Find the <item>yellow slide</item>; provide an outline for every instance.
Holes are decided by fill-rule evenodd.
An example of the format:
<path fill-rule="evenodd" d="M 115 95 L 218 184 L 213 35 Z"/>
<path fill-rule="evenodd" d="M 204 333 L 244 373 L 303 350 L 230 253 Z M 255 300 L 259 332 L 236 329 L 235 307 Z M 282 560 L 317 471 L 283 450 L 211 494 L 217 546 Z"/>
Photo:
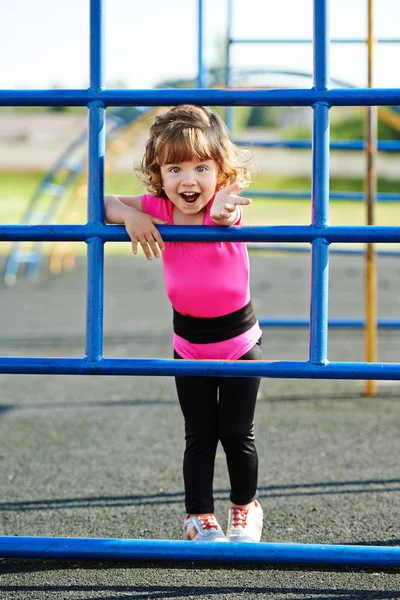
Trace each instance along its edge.
<path fill-rule="evenodd" d="M 378 107 L 378 118 L 397 131 L 400 131 L 400 113 L 395 110 L 391 108 L 382 106 L 383 107 Z"/>

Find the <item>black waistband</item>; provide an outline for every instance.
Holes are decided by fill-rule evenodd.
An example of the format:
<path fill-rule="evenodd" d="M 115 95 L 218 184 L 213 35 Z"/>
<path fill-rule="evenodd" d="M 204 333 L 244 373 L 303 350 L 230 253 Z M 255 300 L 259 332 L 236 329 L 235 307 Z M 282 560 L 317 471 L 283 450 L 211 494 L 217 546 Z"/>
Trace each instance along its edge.
<path fill-rule="evenodd" d="M 257 319 L 251 301 L 246 306 L 232 313 L 218 317 L 208 318 L 198 318 L 182 315 L 174 309 L 173 314 L 173 318 L 174 332 L 178 335 L 191 343 L 203 344 L 224 341 L 235 337 L 251 329 L 257 323 Z"/>

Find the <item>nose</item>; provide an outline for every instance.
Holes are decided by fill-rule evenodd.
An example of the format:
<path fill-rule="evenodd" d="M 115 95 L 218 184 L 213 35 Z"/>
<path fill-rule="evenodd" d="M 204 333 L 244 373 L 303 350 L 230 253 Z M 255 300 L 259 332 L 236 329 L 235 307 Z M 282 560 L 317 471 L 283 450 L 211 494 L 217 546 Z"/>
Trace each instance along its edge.
<path fill-rule="evenodd" d="M 195 175 L 196 174 L 191 171 L 182 171 L 181 181 L 182 185 L 188 186 L 192 186 L 196 185 L 196 179 Z"/>

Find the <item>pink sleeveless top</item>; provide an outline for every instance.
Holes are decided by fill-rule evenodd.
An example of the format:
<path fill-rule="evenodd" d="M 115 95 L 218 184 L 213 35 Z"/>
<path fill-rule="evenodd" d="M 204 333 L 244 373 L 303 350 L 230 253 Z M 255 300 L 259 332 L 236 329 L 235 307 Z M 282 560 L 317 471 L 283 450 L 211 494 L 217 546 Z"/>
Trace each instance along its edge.
<path fill-rule="evenodd" d="M 245 242 L 166 242 L 162 255 L 167 295 L 174 309 L 181 314 L 197 318 L 219 317 L 243 308 L 250 300 L 249 277 L 249 259 Z M 207 359 L 236 360 L 250 350 L 261 336 L 261 330 L 257 322 L 251 329 L 236 337 L 220 342 L 205 344 L 193 344 L 174 333 L 173 344 L 177 353 L 185 359 Z M 165 221 L 170 225 L 174 225 L 174 205 L 170 200 L 153 196 L 145 193 L 142 199 L 143 212 Z M 207 206 L 204 222 L 204 226 L 217 226 L 210 217 L 211 201 Z M 236 225 L 240 225 L 242 221 L 242 213 Z"/>

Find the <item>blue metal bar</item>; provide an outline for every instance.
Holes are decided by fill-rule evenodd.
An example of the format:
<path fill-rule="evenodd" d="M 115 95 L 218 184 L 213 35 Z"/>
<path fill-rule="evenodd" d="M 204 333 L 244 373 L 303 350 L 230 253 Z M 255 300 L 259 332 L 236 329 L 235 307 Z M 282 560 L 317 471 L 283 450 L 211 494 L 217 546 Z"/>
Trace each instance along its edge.
<path fill-rule="evenodd" d="M 259 317 L 258 321 L 261 327 L 309 327 L 310 323 L 309 318 L 298 318 L 290 317 L 286 318 L 282 317 Z M 333 318 L 328 320 L 328 327 L 333 328 L 361 328 L 365 326 L 365 320 L 358 318 Z M 377 323 L 378 327 L 383 329 L 400 328 L 400 320 L 384 319 L 379 319 Z"/>
<path fill-rule="evenodd" d="M 314 43 L 313 48 L 313 80 L 315 88 L 319 91 L 327 90 L 329 83 L 330 72 L 329 65 L 329 34 L 328 11 L 327 0 L 314 0 L 314 32 L 313 39 Z"/>
<path fill-rule="evenodd" d="M 329 245 L 325 239 L 319 239 L 312 242 L 311 275 L 310 324 L 309 355 L 312 364 L 324 364 L 327 360 L 328 328 L 328 293 L 329 271 Z M 313 118 L 312 181 L 312 225 L 318 229 L 324 229 L 329 221 L 329 106 L 323 103 L 318 103 L 314 105 Z M 329 36 L 327 0 L 314 0 L 314 52 L 313 77 L 315 87 L 319 90 L 326 90 L 329 84 Z"/>
<path fill-rule="evenodd" d="M 271 198 L 302 199 L 311 200 L 311 192 L 290 190 L 281 191 L 271 190 L 255 190 L 249 189 L 245 191 L 246 195 L 255 198 Z M 365 194 L 362 192 L 336 192 L 330 191 L 329 196 L 331 200 L 365 201 Z M 377 194 L 377 200 L 381 202 L 398 202 L 400 199 L 400 194 L 396 193 L 384 193 Z"/>
<path fill-rule="evenodd" d="M 319 229 L 326 227 L 329 221 L 329 107 L 323 104 L 317 104 L 314 108 L 313 146 L 312 163 L 312 189 L 311 193 L 312 199 L 312 224 Z"/>
<path fill-rule="evenodd" d="M 71 374 L 86 375 L 157 376 L 174 376 L 178 375 L 189 376 L 254 377 L 283 378 L 322 379 L 359 379 L 400 380 L 400 363 L 335 362 L 320 364 L 296 361 L 228 361 L 156 359 L 102 358 L 98 360 L 89 360 L 85 358 L 65 357 L 61 358 L 35 357 L 8 357 L 0 357 L 0 373 L 17 374 L 59 374 L 66 375 Z"/>
<path fill-rule="evenodd" d="M 206 81 L 204 63 L 204 55 L 203 51 L 204 45 L 204 5 L 203 0 L 198 0 L 198 68 L 197 87 L 202 88 L 206 87 Z"/>
<path fill-rule="evenodd" d="M 104 54 L 103 50 L 104 44 L 104 19 L 103 12 L 104 4 L 102 0 L 90 0 L 90 86 L 92 91 L 96 92 L 104 89 Z"/>
<path fill-rule="evenodd" d="M 231 55 L 231 39 L 233 24 L 233 4 L 232 0 L 227 0 L 227 31 L 226 35 L 227 39 L 226 44 L 226 55 L 225 78 L 225 84 L 226 88 L 232 88 L 232 78 Z M 233 135 L 234 118 L 234 114 L 232 106 L 227 106 L 225 113 L 225 121 L 228 128 Z"/>
<path fill-rule="evenodd" d="M 193 561 L 227 563 L 247 563 L 342 566 L 393 568 L 400 566 L 400 548 L 387 546 L 335 545 L 269 543 L 225 544 L 214 542 L 204 542 L 200 543 L 176 540 L 143 540 L 88 538 L 64 538 L 13 536 L 1 536 L 0 541 L 0 557 L 15 557 L 56 559 L 102 560 Z"/>
<path fill-rule="evenodd" d="M 260 198 L 283 199 L 292 199 L 307 200 L 311 200 L 312 196 L 311 192 L 306 191 L 288 190 L 281 191 L 271 190 L 254 190 L 250 188 L 246 190 L 246 196 L 249 196 L 253 198 Z M 347 194 L 346 197 L 347 200 Z"/>
<path fill-rule="evenodd" d="M 253 140 L 235 140 L 234 143 L 239 146 L 247 146 L 269 148 L 292 148 L 311 149 L 313 143 L 308 139 L 295 139 L 257 140 Z M 330 145 L 330 150 L 343 150 L 358 151 L 366 149 L 364 140 L 331 140 Z M 378 150 L 385 152 L 400 152 L 400 141 L 396 140 L 382 140 L 378 142 Z"/>
<path fill-rule="evenodd" d="M 310 247 L 301 247 L 286 245 L 275 245 L 259 243 L 248 243 L 247 247 L 249 251 L 271 252 L 298 253 L 310 253 Z M 356 255 L 365 256 L 365 250 L 356 250 L 345 248 L 330 248 L 329 253 L 330 255 L 334 254 L 345 255 Z M 400 256 L 400 251 L 377 251 L 376 254 L 382 257 L 396 257 Z"/>
<path fill-rule="evenodd" d="M 310 327 L 309 350 L 309 357 L 313 364 L 323 364 L 327 361 L 328 331 L 329 267 L 329 244 L 324 240 L 315 240 L 312 245 L 311 268 L 311 288 L 310 311 Z"/>
<path fill-rule="evenodd" d="M 326 236 L 324 233 L 324 238 L 331 243 L 338 242 L 346 242 L 344 241 L 353 242 L 398 242 L 398 235 L 393 231 L 397 228 L 397 232 L 400 233 L 400 227 L 391 228 L 391 227 L 384 228 L 377 226 L 362 226 L 361 230 L 355 231 L 359 228 L 355 227 L 330 226 L 326 228 Z M 382 231 L 386 228 L 386 234 Z M 375 233 L 371 230 L 375 228 Z M 380 235 L 381 232 L 384 235 Z"/>
<path fill-rule="evenodd" d="M 103 337 L 104 283 L 104 242 L 96 237 L 90 239 L 88 243 L 87 285 L 86 304 L 86 357 L 90 360 L 97 360 L 102 357 L 103 349 Z"/>
<path fill-rule="evenodd" d="M 86 106 L 95 100 L 104 106 L 147 106 L 174 105 L 187 103 L 214 106 L 312 106 L 317 102 L 322 102 L 332 106 L 365 106 L 372 105 L 383 106 L 400 105 L 400 88 L 366 88 L 318 90 L 314 88 L 300 89 L 255 89 L 251 90 L 237 89 L 187 89 L 142 90 L 113 90 L 107 89 L 96 93 L 91 90 L 0 90 L 0 106 Z"/>
<path fill-rule="evenodd" d="M 88 179 L 88 220 L 91 225 L 99 224 L 104 222 L 104 169 L 105 147 L 105 109 L 97 106 L 89 106 L 89 152 L 88 156 L 89 160 Z"/>
<path fill-rule="evenodd" d="M 400 243 L 400 226 L 327 226 L 323 228 L 317 228 L 310 225 L 284 225 L 282 226 L 244 226 L 228 228 L 217 227 L 213 228 L 201 226 L 159 226 L 158 228 L 165 241 L 237 241 L 270 242 L 310 242 L 316 239 L 324 239 L 329 242 L 347 242 L 351 243 L 376 242 Z M 120 225 L 0 225 L 0 241 L 85 241 L 92 237 L 98 237 L 105 241 L 129 241 L 129 237 L 124 227 Z"/>
<path fill-rule="evenodd" d="M 227 24 L 226 31 L 226 53 L 225 76 L 225 85 L 227 88 L 230 87 L 231 79 L 231 44 L 233 21 L 233 6 L 232 0 L 227 0 L 227 15 L 226 20 Z"/>
<path fill-rule="evenodd" d="M 314 40 L 311 38 L 299 38 L 295 39 L 291 38 L 230 38 L 230 43 L 241 44 L 311 44 Z M 329 43 L 340 44 L 367 44 L 367 39 L 359 38 L 332 38 Z M 374 42 L 386 44 L 396 44 L 400 43 L 400 38 L 379 38 L 374 40 Z"/>
<path fill-rule="evenodd" d="M 87 253 L 87 283 L 86 306 L 86 355 L 89 360 L 97 360 L 102 356 L 103 342 L 103 307 L 104 285 L 104 241 L 97 237 L 93 237 L 88 240 Z M 104 166 L 105 144 L 105 108 L 94 102 L 89 107 L 89 139 L 88 220 L 90 226 L 104 224 Z M 91 89 L 100 90 L 104 88 L 104 31 L 103 4 L 102 0 L 91 0 L 90 4 L 91 16 L 90 22 L 91 56 L 90 60 L 91 68 Z"/>

